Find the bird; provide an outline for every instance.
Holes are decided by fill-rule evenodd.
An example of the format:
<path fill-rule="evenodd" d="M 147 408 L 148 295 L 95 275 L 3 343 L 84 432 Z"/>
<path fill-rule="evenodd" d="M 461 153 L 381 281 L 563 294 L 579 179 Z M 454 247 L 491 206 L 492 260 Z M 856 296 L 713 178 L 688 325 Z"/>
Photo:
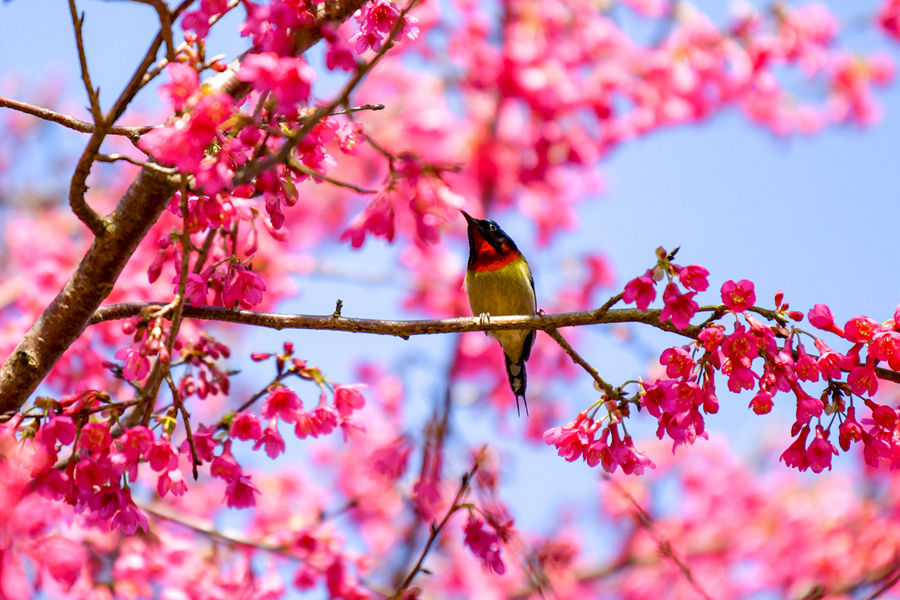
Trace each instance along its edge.
<path fill-rule="evenodd" d="M 469 249 L 465 286 L 473 315 L 480 316 L 483 322 L 489 320 L 491 316 L 514 315 L 535 315 L 537 310 L 533 279 L 528 263 L 513 241 L 494 221 L 477 219 L 460 209 L 467 222 Z M 534 330 L 504 330 L 485 333 L 498 340 L 503 349 L 510 387 L 516 398 L 517 412 L 520 416 L 519 397 L 523 400 L 528 415 L 527 401 L 525 395 L 527 380 L 525 362 L 529 359 L 535 336 Z"/>

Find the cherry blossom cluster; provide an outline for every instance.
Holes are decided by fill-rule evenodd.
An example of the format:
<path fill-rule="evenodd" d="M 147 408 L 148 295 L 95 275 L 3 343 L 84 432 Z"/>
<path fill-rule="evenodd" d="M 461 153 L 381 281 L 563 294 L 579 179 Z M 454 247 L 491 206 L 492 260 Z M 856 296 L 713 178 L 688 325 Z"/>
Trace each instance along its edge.
<path fill-rule="evenodd" d="M 893 80 L 893 64 L 883 56 L 851 52 L 830 9 L 818 4 L 745 11 L 721 28 L 683 2 L 627 0 L 620 3 L 662 27 L 658 41 L 638 41 L 598 3 L 511 0 L 498 7 L 468 1 L 411 3 L 412 12 L 386 0 L 367 1 L 344 25 L 316 22 L 327 3 L 200 0 L 179 16 L 186 36 L 158 91 L 172 117 L 139 138 L 153 168 L 183 184 L 110 291 L 108 303 L 175 299 L 125 323 L 93 325 L 66 353 L 45 382 L 59 400 L 43 396 L 0 426 L 0 596 L 24 600 L 34 591 L 76 598 L 280 598 L 292 586 L 350 600 L 386 595 L 409 574 L 413 584 L 395 597 L 555 595 L 576 598 L 612 592 L 625 597 L 692 596 L 700 585 L 713 597 L 813 596 L 815 582 L 835 598 L 871 586 L 897 570 L 896 481 L 876 469 L 900 464 L 900 412 L 876 395 L 900 368 L 900 312 L 886 322 L 855 316 L 840 328 L 825 304 L 807 314 L 812 327 L 850 343 L 845 353 L 832 350 L 822 337 L 791 324 L 804 318 L 776 296 L 774 310 L 758 308 L 752 281 L 726 281 L 719 304 L 701 309 L 696 297 L 710 287 L 706 268 L 680 265 L 661 248 L 654 267 L 626 284 L 622 299 L 648 312 L 663 282 L 659 327 L 691 340 L 661 353 L 661 374 L 637 383 L 636 396 L 606 396 L 568 423 L 552 383 L 579 374 L 566 352 L 542 333 L 529 362 L 532 417 L 522 425 L 526 438 L 552 444 L 564 459 L 647 477 L 605 487 L 599 521 L 615 521 L 625 533 L 613 564 L 597 563 L 581 524 L 519 534 L 501 499 L 499 457 L 481 450 L 459 486 L 451 403 L 419 429 L 406 413 L 401 379 L 376 363 L 361 366 L 355 384 L 335 384 L 285 346 L 282 352 L 251 355 L 276 366 L 272 382 L 236 409 L 241 383 L 222 363 L 232 352 L 195 321 L 172 322 L 180 303 L 263 310 L 308 284 L 327 244 L 339 239 L 359 249 L 369 237 L 400 243 L 400 263 L 413 277 L 403 308 L 437 316 L 468 315 L 459 248 L 439 243 L 445 233 L 463 239 L 457 208 L 489 214 L 514 205 L 535 224 L 540 244 L 577 223 L 573 203 L 602 188 L 593 166 L 621 144 L 669 126 L 705 121 L 731 107 L 775 134 L 812 133 L 840 124 L 872 125 L 880 116 L 873 90 Z M 658 437 L 685 446 L 707 436 L 705 418 L 719 410 L 716 376 L 733 392 L 750 391 L 753 412 L 768 414 L 780 392 L 796 409 L 792 443 L 780 459 L 798 470 L 828 471 L 834 455 L 857 445 L 880 498 L 853 496 L 836 474 L 823 475 L 823 490 L 800 490 L 790 473 L 773 484 L 734 466 L 716 449 L 694 448 L 681 471 L 669 456 L 638 452 L 625 424 L 638 405 L 658 421 Z M 23 272 L 28 278 L 1 308 L 0 351 L 5 357 L 58 292 L 91 242 L 57 210 L 37 220 L 16 216 L 3 223 L 12 286 Z M 507 414 L 512 404 L 498 345 L 479 333 L 460 335 L 452 350 L 449 384 L 477 383 L 479 395 Z M 251 93 L 239 101 L 202 78 L 226 67 L 205 55 L 205 37 L 234 7 L 247 13 L 239 30 L 254 46 L 236 72 Z M 549 312 L 596 309 L 597 291 L 614 283 L 607 259 L 592 254 L 577 263 L 580 275 L 540 305 Z M 296 49 L 304 31 L 322 35 L 326 69 L 359 75 L 374 56 L 385 59 L 325 115 L 318 92 L 323 76 Z M 289 429 L 314 455 L 302 472 L 260 473 L 251 469 L 253 451 L 283 462 Z M 99 211 L 122 192 L 136 172 L 127 165 L 111 174 L 95 173 L 90 201 Z M 667 476 L 685 491 L 684 506 L 653 523 L 650 487 Z M 900 39 L 900 2 L 886 0 L 874 20 L 892 39 Z M 252 508 L 238 535 L 213 529 L 224 508 Z M 0 139 L 0 181 L 7 183 L 15 153 Z M 790 89 L 793 70 L 822 93 L 811 98 Z M 750 582 L 723 576 L 749 566 L 766 575 Z M 319 393 L 316 401 L 287 385 L 293 376 Z M 437 55 L 442 59 L 438 75 L 418 69 Z M 355 112 L 364 101 L 386 106 L 382 112 Z M 25 130 L 6 122 L 13 148 Z M 690 579 L 675 555 L 681 551 L 694 574 Z M 201 479 L 189 484 L 187 473 L 203 468 Z"/>
<path fill-rule="evenodd" d="M 704 416 L 719 411 L 715 377 L 717 372 L 727 377 L 727 388 L 734 393 L 757 390 L 748 406 L 758 415 L 770 413 L 778 392 L 793 394 L 796 404 L 796 419 L 791 430 L 796 439 L 780 457 L 788 466 L 817 473 L 831 468 L 832 458 L 839 451 L 828 438 L 837 421 L 840 447 L 847 452 L 853 443 L 862 441 L 866 463 L 875 468 L 884 460 L 894 468 L 900 464 L 900 447 L 894 442 L 900 412 L 873 399 L 879 389 L 878 363 L 886 363 L 895 374 L 900 364 L 900 306 L 895 310 L 894 318 L 880 324 L 869 317 L 853 317 L 841 329 L 826 304 L 817 304 L 807 315 L 811 326 L 835 335 L 853 344 L 845 355 L 832 349 L 820 337 L 788 324 L 804 320 L 803 313 L 791 310 L 781 291 L 776 294 L 774 310 L 757 309 L 754 285 L 749 281 L 727 281 L 721 286 L 721 305 L 705 309 L 713 313 L 702 325 L 692 327 L 689 322 L 701 308 L 693 299 L 696 293 L 708 289 L 708 270 L 698 265 L 682 267 L 670 261 L 674 257 L 661 248 L 657 250 L 658 265 L 626 284 L 622 299 L 646 311 L 656 296 L 656 282 L 668 278 L 663 298 L 664 307 L 659 313 L 660 327 L 669 320 L 674 328 L 696 339 L 685 346 L 668 348 L 658 357 L 666 376 L 640 383 L 639 404 L 658 420 L 657 437 L 673 439 L 673 451 L 680 445 L 691 445 L 699 438 L 707 439 Z M 634 450 L 628 436 L 620 440 L 616 427 L 630 412 L 625 396 L 600 400 L 569 424 L 548 430 L 543 436 L 568 462 L 583 458 L 591 467 L 600 464 L 611 474 L 620 465 L 625 472 L 641 474 L 651 463 Z M 601 425 L 591 417 L 605 405 L 611 422 L 596 435 Z M 871 417 L 857 422 L 854 398 L 871 411 Z M 802 386 L 821 381 L 825 384 L 818 398 L 808 393 Z M 808 335 L 819 355 L 809 355 L 800 337 Z M 719 322 L 730 314 L 735 319 L 731 333 Z M 763 325 L 751 312 L 764 316 L 775 324 Z M 692 291 L 683 293 L 674 279 Z"/>

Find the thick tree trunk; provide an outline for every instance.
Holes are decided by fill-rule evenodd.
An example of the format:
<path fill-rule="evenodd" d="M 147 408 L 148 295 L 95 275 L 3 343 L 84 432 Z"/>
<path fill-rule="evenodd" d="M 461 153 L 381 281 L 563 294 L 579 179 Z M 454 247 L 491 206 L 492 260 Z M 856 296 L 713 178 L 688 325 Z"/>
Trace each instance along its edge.
<path fill-rule="evenodd" d="M 107 231 L 95 239 L 90 249 L 58 295 L 38 319 L 0 369 L 0 414 L 19 410 L 64 353 L 88 325 L 95 311 L 109 294 L 122 270 L 138 245 L 158 218 L 177 189 L 177 180 L 154 170 L 144 168 L 118 203 L 116 210 L 105 219 Z M 249 92 L 248 86 L 236 79 L 235 72 L 241 62 L 237 58 L 228 70 L 211 78 L 208 83 L 213 90 L 225 92 L 238 100 Z M 321 4 L 317 22 L 343 22 L 364 4 L 366 0 L 344 0 Z M 321 39 L 321 31 L 317 28 L 298 34 L 298 54 L 304 52 Z"/>

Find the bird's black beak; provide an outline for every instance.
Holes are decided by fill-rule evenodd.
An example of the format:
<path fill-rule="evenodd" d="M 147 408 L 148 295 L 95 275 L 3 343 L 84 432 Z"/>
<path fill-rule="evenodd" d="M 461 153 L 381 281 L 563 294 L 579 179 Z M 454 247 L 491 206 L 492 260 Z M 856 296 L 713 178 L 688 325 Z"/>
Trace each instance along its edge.
<path fill-rule="evenodd" d="M 472 217 L 466 212 L 460 209 L 460 211 L 465 218 L 467 222 L 470 227 L 477 227 L 477 219 L 476 219 Z"/>

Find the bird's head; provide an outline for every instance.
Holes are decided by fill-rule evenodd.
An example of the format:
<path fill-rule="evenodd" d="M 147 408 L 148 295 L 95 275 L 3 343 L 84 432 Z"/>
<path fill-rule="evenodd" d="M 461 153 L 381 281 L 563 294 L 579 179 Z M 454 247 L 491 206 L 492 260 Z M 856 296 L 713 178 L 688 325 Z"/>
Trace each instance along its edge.
<path fill-rule="evenodd" d="M 482 270 L 492 270 L 506 264 L 520 256 L 520 252 L 513 241 L 494 221 L 488 220 L 475 219 L 466 212 L 461 210 L 468 224 L 469 257 L 468 264 L 469 269 Z"/>

